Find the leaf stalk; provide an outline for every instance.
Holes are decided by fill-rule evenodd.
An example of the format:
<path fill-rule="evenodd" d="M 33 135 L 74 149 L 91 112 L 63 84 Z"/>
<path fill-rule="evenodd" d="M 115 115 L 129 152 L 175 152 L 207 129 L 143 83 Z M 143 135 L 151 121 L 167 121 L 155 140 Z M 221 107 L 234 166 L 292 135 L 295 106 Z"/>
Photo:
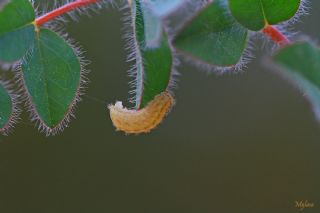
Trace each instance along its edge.
<path fill-rule="evenodd" d="M 35 25 L 39 27 L 40 26 L 54 19 L 55 18 L 60 16 L 66 13 L 76 9 L 80 7 L 86 6 L 90 4 L 96 3 L 97 2 L 101 0 L 76 0 L 76 1 L 69 3 L 52 11 L 45 14 L 41 16 L 35 20 Z"/>
<path fill-rule="evenodd" d="M 275 27 L 271 25 L 268 25 L 263 29 L 263 33 L 269 37 L 276 43 L 281 46 L 285 46 L 289 44 L 290 44 L 290 40 L 281 32 Z"/>

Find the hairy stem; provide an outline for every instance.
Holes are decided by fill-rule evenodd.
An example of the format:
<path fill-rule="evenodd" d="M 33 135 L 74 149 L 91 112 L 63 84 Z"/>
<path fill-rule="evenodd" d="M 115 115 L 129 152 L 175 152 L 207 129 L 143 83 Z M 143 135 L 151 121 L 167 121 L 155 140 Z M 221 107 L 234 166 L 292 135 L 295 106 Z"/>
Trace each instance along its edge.
<path fill-rule="evenodd" d="M 263 29 L 263 33 L 270 37 L 274 42 L 281 46 L 285 46 L 289 44 L 290 42 L 290 40 L 276 28 L 275 27 L 271 25 L 268 25 Z"/>
<path fill-rule="evenodd" d="M 35 22 L 36 26 L 40 26 L 51 20 L 52 20 L 57 17 L 62 15 L 75 9 L 81 7 L 98 2 L 99 0 L 74 0 L 76 1 L 67 4 L 48 13 L 47 13 L 40 17 L 35 20 Z"/>

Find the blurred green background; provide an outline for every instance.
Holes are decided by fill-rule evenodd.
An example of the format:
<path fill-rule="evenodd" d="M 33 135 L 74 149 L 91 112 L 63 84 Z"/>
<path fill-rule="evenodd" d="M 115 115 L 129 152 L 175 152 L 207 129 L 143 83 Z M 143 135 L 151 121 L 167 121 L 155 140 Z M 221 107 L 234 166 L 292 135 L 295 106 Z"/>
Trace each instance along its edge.
<path fill-rule="evenodd" d="M 72 38 L 79 42 L 86 51 L 85 55 L 92 63 L 88 67 L 91 71 L 89 77 L 91 81 L 84 100 L 78 105 L 75 119 L 62 135 L 48 138 L 37 132 L 25 114 L 23 120 L 9 137 L 0 137 L 0 213 L 86 213 L 90 212 L 135 213 L 192 213 L 211 213 L 215 212 L 232 213 L 283 213 L 300 212 L 295 206 L 295 201 L 308 200 L 316 205 L 312 208 L 304 212 L 320 212 L 320 125 L 316 123 L 308 104 L 299 92 L 261 64 L 261 56 L 250 64 L 244 73 L 234 75 L 230 74 L 223 76 L 209 75 L 198 69 L 185 64 L 178 69 L 182 74 L 176 94 L 177 104 L 163 124 L 149 135 L 127 136 L 114 130 L 107 111 L 107 104 L 120 100 L 127 100 L 129 87 L 127 74 L 128 66 L 124 46 L 122 13 L 114 9 L 108 9 L 90 18 L 83 16 L 78 24 L 68 24 L 67 30 Z M 320 1 L 312 0 L 311 15 L 303 18 L 297 29 L 303 31 L 317 41 L 320 37 L 319 21 L 320 17 Z M 262 52 L 258 46 L 256 53 Z"/>

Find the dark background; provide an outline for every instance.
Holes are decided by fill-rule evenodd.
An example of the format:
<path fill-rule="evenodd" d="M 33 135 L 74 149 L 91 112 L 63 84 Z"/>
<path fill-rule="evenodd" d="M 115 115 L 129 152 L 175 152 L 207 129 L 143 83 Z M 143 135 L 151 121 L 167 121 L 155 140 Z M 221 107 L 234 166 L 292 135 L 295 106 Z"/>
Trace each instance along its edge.
<path fill-rule="evenodd" d="M 69 24 L 67 30 L 72 38 L 79 42 L 86 51 L 85 57 L 93 62 L 88 68 L 92 71 L 89 76 L 91 80 L 84 101 L 79 104 L 76 114 L 77 118 L 63 134 L 48 138 L 38 132 L 28 120 L 25 114 L 23 120 L 9 137 L 0 137 L 0 213 L 73 213 L 103 212 L 122 213 L 155 213 L 184 212 L 211 213 L 215 212 L 230 213 L 289 213 L 300 212 L 295 206 L 295 201 L 308 200 L 316 205 L 312 208 L 304 212 L 320 212 L 320 126 L 315 120 L 307 102 L 297 90 L 262 65 L 260 57 L 252 62 L 244 73 L 234 75 L 230 74 L 223 76 L 209 75 L 199 69 L 187 65 L 181 66 L 179 70 L 182 74 L 176 96 L 177 104 L 163 124 L 150 134 L 139 136 L 127 136 L 114 130 L 107 111 L 107 104 L 128 98 L 128 83 L 125 44 L 122 38 L 123 14 L 115 10 L 108 9 L 90 18 L 83 16 L 78 24 Z M 319 19 L 320 1 L 313 0 L 311 15 L 304 17 L 297 27 L 317 41 L 320 37 Z M 260 52 L 259 46 L 255 52 Z"/>

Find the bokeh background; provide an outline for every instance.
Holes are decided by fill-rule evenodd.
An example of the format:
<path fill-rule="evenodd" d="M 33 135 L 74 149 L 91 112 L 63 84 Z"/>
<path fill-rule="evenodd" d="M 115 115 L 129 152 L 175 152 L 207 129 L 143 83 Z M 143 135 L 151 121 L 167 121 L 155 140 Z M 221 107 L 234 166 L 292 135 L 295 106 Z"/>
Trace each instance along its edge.
<path fill-rule="evenodd" d="M 88 67 L 91 71 L 89 77 L 91 81 L 84 100 L 79 104 L 76 114 L 77 118 L 63 134 L 55 137 L 46 137 L 35 129 L 24 113 L 23 120 L 9 137 L 0 137 L 0 213 L 86 213 L 90 212 L 135 213 L 194 213 L 211 213 L 215 212 L 238 213 L 289 213 L 300 212 L 295 206 L 295 201 L 307 200 L 315 204 L 314 208 L 305 210 L 305 212 L 320 212 L 320 125 L 316 123 L 308 104 L 301 94 L 288 83 L 262 65 L 260 56 L 241 74 L 220 76 L 210 75 L 193 66 L 184 63 L 179 69 L 181 73 L 179 88 L 176 92 L 177 105 L 162 125 L 150 134 L 138 136 L 127 136 L 114 130 L 107 111 L 107 104 L 119 100 L 127 100 L 129 87 L 127 74 L 128 66 L 124 46 L 122 13 L 115 9 L 107 9 L 91 18 L 83 16 L 78 24 L 69 24 L 67 30 L 72 38 L 79 42 L 86 51 L 85 57 L 93 62 Z M 320 4 L 319 0 L 312 0 L 311 15 L 302 18 L 296 29 L 303 31 L 317 41 L 320 37 L 319 18 Z M 255 51 L 260 55 L 259 44 Z"/>

